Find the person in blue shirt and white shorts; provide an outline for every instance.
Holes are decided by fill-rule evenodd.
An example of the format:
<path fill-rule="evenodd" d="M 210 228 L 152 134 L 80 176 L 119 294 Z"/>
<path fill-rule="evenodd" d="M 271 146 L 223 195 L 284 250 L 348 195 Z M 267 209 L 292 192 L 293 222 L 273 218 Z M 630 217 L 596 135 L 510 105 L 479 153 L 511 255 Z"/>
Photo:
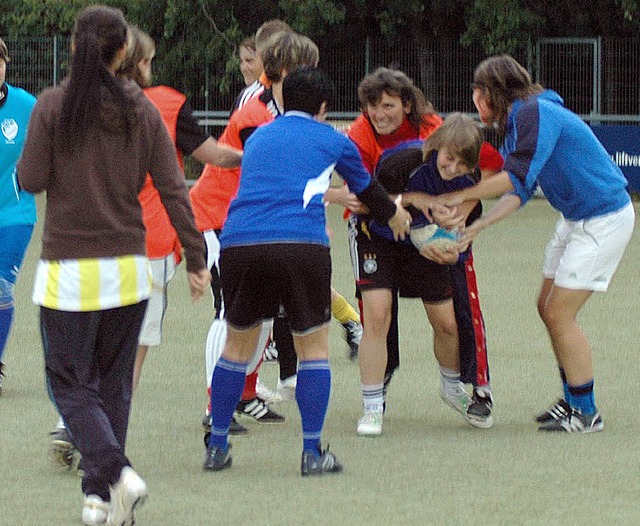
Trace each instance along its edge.
<path fill-rule="evenodd" d="M 590 433 L 603 430 L 603 421 L 594 399 L 594 379 L 591 346 L 577 322 L 578 313 L 593 293 L 606 291 L 634 230 L 635 212 L 626 188 L 626 179 L 586 123 L 565 107 L 560 95 L 532 82 L 529 73 L 512 57 L 504 55 L 488 58 L 476 68 L 473 87 L 473 100 L 483 122 L 504 132 L 504 141 L 501 152 L 505 160 L 503 171 L 473 187 L 441 197 L 443 203 L 452 206 L 468 200 L 494 196 L 502 196 L 490 211 L 467 228 L 463 242 L 470 242 L 481 230 L 511 214 L 530 199 L 539 185 L 550 204 L 561 213 L 552 238 L 546 248 L 543 269 L 543 279 L 538 299 L 538 310 L 550 337 L 563 385 L 563 398 L 535 418 L 541 431 Z"/>

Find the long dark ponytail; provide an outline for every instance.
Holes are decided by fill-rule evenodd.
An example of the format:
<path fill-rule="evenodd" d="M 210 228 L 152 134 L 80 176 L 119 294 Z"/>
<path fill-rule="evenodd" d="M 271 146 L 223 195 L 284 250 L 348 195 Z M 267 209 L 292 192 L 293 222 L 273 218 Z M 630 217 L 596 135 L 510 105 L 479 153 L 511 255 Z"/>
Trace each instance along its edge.
<path fill-rule="evenodd" d="M 68 149 L 81 142 L 86 135 L 86 129 L 99 121 L 102 93 L 102 85 L 108 89 L 122 108 L 128 137 L 130 132 L 132 115 L 131 109 L 132 103 L 125 95 L 121 82 L 112 75 L 108 68 L 112 65 L 117 53 L 127 43 L 127 23 L 122 12 L 118 9 L 101 5 L 95 5 L 86 8 L 77 16 L 73 34 L 73 42 L 75 49 L 72 58 L 71 71 L 62 106 L 59 137 L 63 148 Z"/>

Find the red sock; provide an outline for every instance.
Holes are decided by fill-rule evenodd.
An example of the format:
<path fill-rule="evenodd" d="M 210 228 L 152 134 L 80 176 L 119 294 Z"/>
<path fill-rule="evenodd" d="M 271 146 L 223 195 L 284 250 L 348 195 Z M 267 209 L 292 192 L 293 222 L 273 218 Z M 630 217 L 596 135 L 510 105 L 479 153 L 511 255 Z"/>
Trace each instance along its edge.
<path fill-rule="evenodd" d="M 258 377 L 258 370 L 246 376 L 244 388 L 242 395 L 242 400 L 246 401 L 254 399 L 257 395 L 256 390 L 257 381 Z"/>

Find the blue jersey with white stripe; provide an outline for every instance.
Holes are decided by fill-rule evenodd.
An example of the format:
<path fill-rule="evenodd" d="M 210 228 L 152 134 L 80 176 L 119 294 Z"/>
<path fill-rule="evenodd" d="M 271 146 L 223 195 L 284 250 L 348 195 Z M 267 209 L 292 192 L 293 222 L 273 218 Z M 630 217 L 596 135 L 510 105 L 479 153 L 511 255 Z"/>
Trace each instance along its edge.
<path fill-rule="evenodd" d="M 577 221 L 613 212 L 627 205 L 631 199 L 626 191 L 627 181 L 608 153 L 585 122 L 565 107 L 562 98 L 554 91 L 546 90 L 539 94 L 514 102 L 508 116 L 505 140 L 501 152 L 505 160 L 504 169 L 508 172 L 516 193 L 524 205 L 532 196 L 538 183 L 552 206 L 561 212 L 566 219 Z"/>
<path fill-rule="evenodd" d="M 371 177 L 365 169 L 358 151 L 351 141 L 328 125 L 317 121 L 307 114 L 292 111 L 264 126 L 258 127 L 245 144 L 238 194 L 231 204 L 220 238 L 221 248 L 232 246 L 274 243 L 310 243 L 328 246 L 329 242 L 325 225 L 325 205 L 323 195 L 329 187 L 332 173 L 334 169 L 345 179 L 351 192 L 359 194 L 371 184 Z"/>
<path fill-rule="evenodd" d="M 23 90 L 5 83 L 7 93 L 5 101 L 0 107 L 0 226 L 32 224 L 36 223 L 36 209 L 34 196 L 18 188 L 16 166 L 21 155 L 27 132 L 27 126 L 31 113 L 36 101 L 35 97 Z"/>

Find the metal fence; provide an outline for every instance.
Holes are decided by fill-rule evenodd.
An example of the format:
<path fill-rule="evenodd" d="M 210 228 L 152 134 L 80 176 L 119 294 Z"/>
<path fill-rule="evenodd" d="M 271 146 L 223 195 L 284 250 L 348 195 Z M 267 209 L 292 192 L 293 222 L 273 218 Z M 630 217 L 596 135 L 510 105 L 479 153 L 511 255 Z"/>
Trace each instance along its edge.
<path fill-rule="evenodd" d="M 513 55 L 531 71 L 534 80 L 559 92 L 568 107 L 588 121 L 623 124 L 640 123 L 640 39 L 593 38 L 589 39 L 541 39 Z M 350 49 L 334 49 L 327 43 L 320 43 L 321 66 L 334 81 L 337 96 L 330 115 L 335 119 L 350 119 L 358 113 L 357 86 L 363 76 L 378 66 L 391 66 L 405 71 L 425 93 L 438 111 L 445 114 L 453 111 L 474 112 L 470 91 L 474 67 L 487 56 L 479 46 L 464 47 L 454 40 L 424 40 L 417 47 L 414 43 L 367 40 Z M 64 37 L 5 39 L 13 59 L 6 74 L 9 82 L 37 94 L 44 88 L 60 81 L 68 71 L 69 41 Z M 203 63 L 202 68 L 178 79 L 157 78 L 160 82 L 173 86 L 187 94 L 197 116 L 210 126 L 223 124 L 236 95 L 243 86 L 240 76 L 233 80 L 228 93 L 220 93 L 221 75 Z M 157 71 L 162 71 L 160 56 Z"/>

